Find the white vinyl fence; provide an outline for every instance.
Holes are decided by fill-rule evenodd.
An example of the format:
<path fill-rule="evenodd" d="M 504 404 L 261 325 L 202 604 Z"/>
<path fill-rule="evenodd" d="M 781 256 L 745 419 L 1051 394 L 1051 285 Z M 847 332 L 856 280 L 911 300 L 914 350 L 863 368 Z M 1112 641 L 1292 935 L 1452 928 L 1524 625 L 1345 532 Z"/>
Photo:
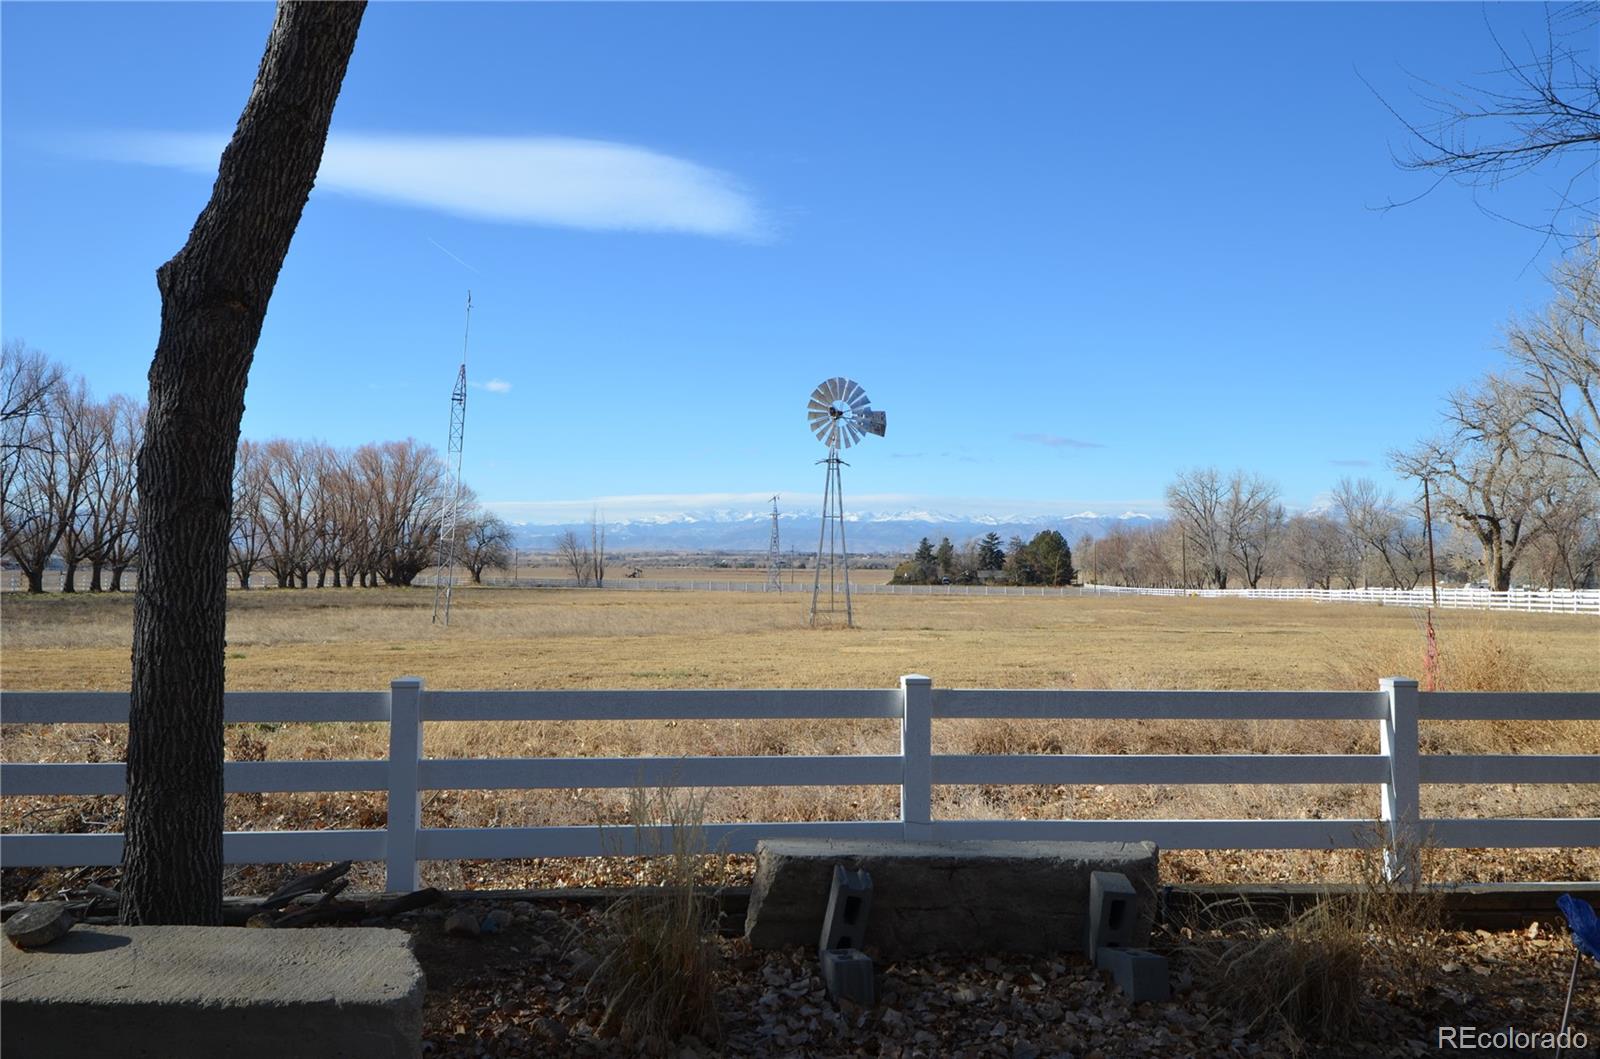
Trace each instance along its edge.
<path fill-rule="evenodd" d="M 1085 585 L 1081 591 L 1092 594 L 1133 595 L 1242 599 L 1291 600 L 1342 603 L 1360 603 L 1417 608 L 1433 607 L 1432 589 L 1422 588 L 1406 590 L 1390 588 L 1334 589 L 1303 588 L 1227 589 L 1194 589 Z M 1513 589 L 1503 592 L 1471 588 L 1440 588 L 1437 606 L 1441 609 L 1469 609 L 1600 615 L 1600 589 Z"/>
<path fill-rule="evenodd" d="M 1422 783 L 1600 783 L 1600 755 L 1421 755 L 1418 720 L 1583 720 L 1600 718 L 1600 693 L 1421 693 L 1415 681 L 1395 678 L 1371 692 L 1090 691 L 935 689 L 927 676 L 905 676 L 896 690 L 433 691 L 416 678 L 396 679 L 386 692 L 230 693 L 225 697 L 226 722 L 388 722 L 390 741 L 388 760 L 229 762 L 224 773 L 227 791 L 387 791 L 388 815 L 385 829 L 227 832 L 223 841 L 228 863 L 290 863 L 347 859 L 386 862 L 391 891 L 418 885 L 418 861 L 609 855 L 633 850 L 632 829 L 589 826 L 434 828 L 421 826 L 420 792 L 437 790 L 884 785 L 900 788 L 900 816 L 895 820 L 715 824 L 705 827 L 707 842 L 731 852 L 751 852 L 759 838 L 786 836 L 953 840 L 1150 840 L 1173 849 L 1330 849 L 1366 845 L 1381 827 L 1397 843 L 1423 833 L 1445 848 L 1600 847 L 1600 821 L 1593 818 L 1423 819 L 1418 803 Z M 900 753 L 886 755 L 436 759 L 424 752 L 424 721 L 735 720 L 876 718 L 900 721 Z M 935 784 L 1370 784 L 1378 789 L 1378 819 L 969 820 L 933 818 L 931 791 Z M 932 753 L 932 722 L 953 718 L 1106 719 L 1189 719 L 1221 724 L 1269 719 L 1370 721 L 1380 729 L 1379 754 L 949 755 Z M 0 694 L 0 724 L 127 723 L 129 701 L 126 693 L 10 692 Z M 0 763 L 0 790 L 5 796 L 120 795 L 126 787 L 122 763 L 50 764 Z M 114 865 L 121 860 L 121 834 L 7 834 L 0 837 L 0 865 Z"/>
<path fill-rule="evenodd" d="M 1427 588 L 1407 590 L 1384 588 L 1346 589 L 1198 589 L 1110 586 L 1093 584 L 1069 587 L 987 585 L 890 585 L 873 580 L 861 581 L 852 575 L 851 595 L 1030 597 L 1063 597 L 1083 594 L 1309 601 L 1339 603 L 1359 603 L 1417 608 L 1432 606 L 1432 593 Z M 1600 615 L 1600 589 L 1556 590 L 1513 589 L 1506 592 L 1467 588 L 1439 589 L 1440 609 L 1469 609 Z M 764 580 L 631 579 L 625 577 L 608 577 L 603 586 L 606 591 L 665 591 L 766 592 Z M 482 581 L 489 586 L 594 590 L 594 586 L 569 578 L 513 578 L 487 576 Z M 810 581 L 783 584 L 782 593 L 810 594 Z M 432 576 L 423 576 L 416 583 L 432 585 Z M 883 571 L 866 571 L 868 577 L 880 576 Z"/>

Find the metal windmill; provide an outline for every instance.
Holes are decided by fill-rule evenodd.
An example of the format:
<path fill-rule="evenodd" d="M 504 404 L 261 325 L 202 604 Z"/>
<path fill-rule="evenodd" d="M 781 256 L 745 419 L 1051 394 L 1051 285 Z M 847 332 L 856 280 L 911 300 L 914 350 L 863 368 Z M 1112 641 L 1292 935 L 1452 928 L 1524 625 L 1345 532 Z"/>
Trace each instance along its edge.
<path fill-rule="evenodd" d="M 840 449 L 850 447 L 868 433 L 883 437 L 886 427 L 886 413 L 872 409 L 864 389 L 853 381 L 840 376 L 823 381 L 814 391 L 808 403 L 808 421 L 813 433 L 828 447 L 828 456 L 822 461 L 827 467 L 810 617 L 810 623 L 815 625 L 820 597 L 822 567 L 825 548 L 829 571 L 828 612 L 834 612 L 841 579 L 847 626 L 853 626 L 840 470 L 845 463 L 839 457 Z"/>
<path fill-rule="evenodd" d="M 771 499 L 772 506 L 767 579 L 765 590 L 782 592 L 780 536 L 779 528 L 778 495 L 774 495 Z"/>
<path fill-rule="evenodd" d="M 450 486 L 442 521 L 438 564 L 440 572 L 436 581 L 432 621 L 448 626 L 457 551 L 456 539 L 462 488 L 462 466 L 467 388 L 467 351 L 470 332 L 471 294 L 468 290 L 462 358 L 451 399 L 447 463 L 451 476 Z"/>

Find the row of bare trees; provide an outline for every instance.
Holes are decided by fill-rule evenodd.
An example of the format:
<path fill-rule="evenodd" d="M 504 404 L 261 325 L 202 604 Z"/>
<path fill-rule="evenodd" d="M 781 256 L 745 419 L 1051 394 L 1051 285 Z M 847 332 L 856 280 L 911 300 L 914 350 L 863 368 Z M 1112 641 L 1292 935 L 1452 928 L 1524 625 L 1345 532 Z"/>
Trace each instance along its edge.
<path fill-rule="evenodd" d="M 1287 516 L 1276 485 L 1256 474 L 1202 468 L 1180 473 L 1165 491 L 1171 522 L 1154 527 L 1120 528 L 1078 547 L 1090 578 L 1129 585 L 1258 586 L 1265 578 L 1312 587 L 1416 587 L 1429 573 L 1423 483 L 1427 485 L 1437 542 L 1435 565 L 1447 579 L 1480 580 L 1497 591 L 1509 588 L 1516 570 L 1527 583 L 1556 589 L 1593 585 L 1600 570 L 1600 274 L 1598 236 L 1590 239 L 1553 270 L 1553 299 L 1539 314 L 1510 322 L 1506 331 L 1507 368 L 1451 395 L 1446 404 L 1443 430 L 1412 448 L 1390 454 L 1393 467 L 1416 487 L 1404 500 L 1368 479 L 1341 479 L 1323 511 Z"/>
<path fill-rule="evenodd" d="M 124 573 L 138 558 L 134 460 L 142 440 L 144 407 L 122 395 L 97 403 L 80 377 L 71 377 L 42 353 L 15 339 L 0 347 L 0 523 L 0 552 L 19 568 L 30 592 L 42 591 L 44 573 L 55 557 L 64 565 L 63 591 L 76 592 L 79 569 L 89 570 L 88 590 L 121 589 Z"/>
<path fill-rule="evenodd" d="M 1083 537 L 1075 546 L 1086 579 L 1106 584 L 1171 587 L 1258 587 L 1263 583 L 1321 588 L 1389 587 L 1411 589 L 1427 583 L 1430 566 L 1422 495 L 1404 499 L 1366 479 L 1341 478 L 1322 509 L 1287 516 L 1271 483 L 1241 471 L 1225 476 L 1210 468 L 1181 473 L 1167 491 L 1171 519 L 1161 524 L 1118 526 L 1097 538 Z M 1594 487 L 1585 488 L 1581 477 L 1569 474 L 1548 482 L 1527 508 L 1506 505 L 1493 509 L 1508 515 L 1501 549 L 1484 546 L 1483 536 L 1496 528 L 1484 510 L 1462 519 L 1451 490 L 1432 480 L 1436 570 L 1443 583 L 1480 582 L 1502 590 L 1510 585 L 1511 563 L 1520 563 L 1520 581 L 1545 588 L 1580 588 L 1593 585 L 1600 574 L 1600 511 Z"/>
<path fill-rule="evenodd" d="M 406 586 L 439 560 L 450 495 L 450 473 L 437 450 L 409 438 L 341 450 L 325 443 L 279 439 L 261 443 L 241 439 L 235 465 L 233 515 L 228 564 L 240 587 L 250 589 L 253 576 L 260 570 L 280 588 Z M 469 486 L 462 485 L 454 551 L 458 562 L 477 583 L 485 569 L 509 564 L 513 533 L 501 519 L 482 510 Z"/>
<path fill-rule="evenodd" d="M 597 510 L 591 517 L 589 524 L 588 541 L 584 541 L 577 531 L 568 529 L 556 538 L 556 550 L 561 562 L 572 570 L 574 580 L 581 585 L 593 583 L 596 587 L 603 587 L 606 568 L 606 531 L 605 522 Z"/>
<path fill-rule="evenodd" d="M 243 438 L 237 448 L 228 566 L 241 588 L 250 588 L 262 574 L 280 587 L 408 585 L 439 556 L 451 477 L 437 451 L 410 438 L 341 450 L 323 443 L 281 439 L 259 442 Z M 89 591 L 121 590 L 125 572 L 137 566 L 135 461 L 142 438 L 144 407 L 121 395 L 96 403 L 84 382 L 18 340 L 0 349 L 0 396 L 4 438 L 0 440 L 1 552 L 21 570 L 29 592 L 40 592 L 52 560 L 63 565 L 63 591 L 76 591 L 79 570 L 87 570 Z M 501 520 L 480 510 L 464 486 L 456 555 L 475 582 L 486 568 L 507 564 L 512 532 Z"/>
<path fill-rule="evenodd" d="M 1391 454 L 1397 471 L 1429 485 L 1444 516 L 1476 542 L 1485 580 L 1497 591 L 1510 587 L 1514 570 L 1522 565 L 1547 580 L 1563 579 L 1574 586 L 1594 578 L 1598 511 L 1600 507 L 1600 232 L 1595 232 L 1552 271 L 1553 296 L 1543 310 L 1527 318 L 1514 318 L 1505 329 L 1508 367 L 1450 395 L 1445 407 L 1443 430 L 1411 449 Z"/>

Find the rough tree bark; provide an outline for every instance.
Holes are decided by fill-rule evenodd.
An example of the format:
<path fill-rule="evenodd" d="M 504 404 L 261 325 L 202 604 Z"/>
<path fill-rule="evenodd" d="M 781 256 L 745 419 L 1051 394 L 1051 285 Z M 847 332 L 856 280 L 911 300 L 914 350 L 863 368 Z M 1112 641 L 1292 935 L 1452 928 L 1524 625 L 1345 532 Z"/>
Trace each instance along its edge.
<path fill-rule="evenodd" d="M 162 300 L 161 329 L 152 365 L 145 439 L 138 457 L 140 568 L 134 615 L 122 916 L 125 923 L 221 924 L 223 797 L 223 709 L 226 579 L 234 462 L 248 372 L 274 285 L 319 168 L 330 121 L 363 14 L 365 3 L 283 3 L 279 6 L 252 92 L 221 161 L 211 197 L 179 253 L 156 272 Z"/>

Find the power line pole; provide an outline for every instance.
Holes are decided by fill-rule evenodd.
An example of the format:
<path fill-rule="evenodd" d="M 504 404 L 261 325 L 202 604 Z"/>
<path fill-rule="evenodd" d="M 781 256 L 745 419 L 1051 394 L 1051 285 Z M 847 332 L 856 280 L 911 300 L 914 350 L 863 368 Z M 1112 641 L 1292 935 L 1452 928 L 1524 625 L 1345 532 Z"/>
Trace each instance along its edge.
<path fill-rule="evenodd" d="M 432 621 L 448 626 L 456 559 L 456 537 L 462 486 L 462 467 L 467 389 L 467 355 L 470 330 L 471 294 L 469 289 L 467 296 L 462 358 L 451 399 L 449 440 L 447 450 L 447 464 L 451 471 L 450 492 L 443 518 L 439 565 L 441 571 L 435 582 L 435 594 Z"/>
<path fill-rule="evenodd" d="M 782 591 L 779 516 L 777 504 L 779 496 L 775 495 L 771 498 L 772 506 L 768 569 L 765 591 Z"/>

